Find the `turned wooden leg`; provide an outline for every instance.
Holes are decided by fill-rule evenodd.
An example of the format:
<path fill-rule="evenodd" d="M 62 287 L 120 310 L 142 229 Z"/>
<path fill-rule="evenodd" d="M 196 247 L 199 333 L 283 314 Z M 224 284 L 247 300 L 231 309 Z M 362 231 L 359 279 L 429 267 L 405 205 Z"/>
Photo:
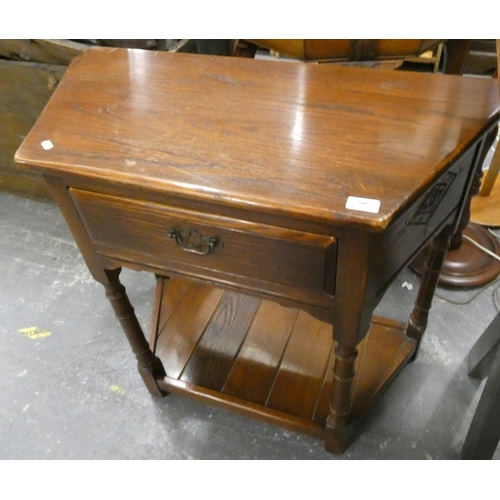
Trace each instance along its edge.
<path fill-rule="evenodd" d="M 158 387 L 156 380 L 165 376 L 165 371 L 161 362 L 152 352 L 136 316 L 133 308 L 126 294 L 125 288 L 119 280 L 119 276 L 121 268 L 114 270 L 105 270 L 108 281 L 101 281 L 105 288 L 106 292 L 106 296 L 110 302 L 117 318 L 120 322 L 138 362 L 138 369 L 148 390 L 152 395 L 159 396 L 166 395 Z"/>
<path fill-rule="evenodd" d="M 352 435 L 352 428 L 350 424 L 349 419 L 352 401 L 352 388 L 355 371 L 354 367 L 357 354 L 357 347 L 345 347 L 337 345 L 335 349 L 335 362 L 333 370 L 333 394 L 329 414 L 327 418 L 325 433 L 325 446 L 326 450 L 332 453 L 339 454 L 343 453 L 350 443 Z"/>
<path fill-rule="evenodd" d="M 422 278 L 417 298 L 406 331 L 406 335 L 417 341 L 417 348 L 412 359 L 416 358 L 422 337 L 427 326 L 428 318 L 436 288 L 438 284 L 440 272 L 450 244 L 450 240 L 451 236 L 449 228 L 445 228 L 442 232 L 435 237 L 431 243 Z"/>
<path fill-rule="evenodd" d="M 101 283 L 105 288 L 106 294 L 125 333 L 138 362 L 139 371 L 150 393 L 157 396 L 166 395 L 158 387 L 156 380 L 165 376 L 165 371 L 160 361 L 152 352 L 136 316 L 133 308 L 126 294 L 124 286 L 119 281 L 120 268 L 112 270 L 106 269 L 96 255 L 95 250 L 67 188 L 66 184 L 59 178 L 48 176 L 44 176 L 56 201 L 59 205 L 90 271 L 95 280 Z"/>

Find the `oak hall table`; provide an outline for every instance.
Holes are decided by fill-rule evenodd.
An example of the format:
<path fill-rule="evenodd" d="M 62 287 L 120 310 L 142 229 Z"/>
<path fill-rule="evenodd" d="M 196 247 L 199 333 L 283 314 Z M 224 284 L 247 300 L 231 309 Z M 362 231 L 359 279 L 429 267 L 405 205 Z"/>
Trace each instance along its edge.
<path fill-rule="evenodd" d="M 449 241 L 467 200 L 485 135 L 499 119 L 496 81 L 450 76 L 132 50 L 93 48 L 74 60 L 50 102 L 16 154 L 16 162 L 24 168 L 43 173 L 94 278 L 102 284 L 138 360 L 138 368 L 150 393 L 159 396 L 176 391 L 324 439 L 327 450 L 340 454 L 350 443 L 352 425 L 415 353 L 425 328 L 440 267 Z M 371 316 L 380 299 L 397 274 L 429 241 L 433 242 L 416 305 L 407 325 Z M 122 265 L 156 274 L 158 280 L 151 338 L 147 341 L 119 278 Z"/>

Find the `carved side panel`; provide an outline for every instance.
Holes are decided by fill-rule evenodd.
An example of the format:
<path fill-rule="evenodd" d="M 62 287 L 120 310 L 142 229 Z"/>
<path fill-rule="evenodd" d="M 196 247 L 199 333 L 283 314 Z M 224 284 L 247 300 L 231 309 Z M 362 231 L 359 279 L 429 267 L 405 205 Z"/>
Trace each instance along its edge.
<path fill-rule="evenodd" d="M 425 245 L 445 224 L 454 222 L 460 215 L 460 210 L 465 190 L 470 179 L 471 165 L 475 163 L 479 144 L 470 149 L 411 205 L 405 210 L 388 231 L 383 245 L 384 265 L 379 278 L 379 293 L 383 291 L 393 278 Z"/>

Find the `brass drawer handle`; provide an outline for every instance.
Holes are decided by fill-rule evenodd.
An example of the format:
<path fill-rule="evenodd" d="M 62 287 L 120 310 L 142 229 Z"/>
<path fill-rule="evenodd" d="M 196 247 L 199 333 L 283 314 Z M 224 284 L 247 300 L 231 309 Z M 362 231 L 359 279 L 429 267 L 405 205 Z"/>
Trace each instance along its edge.
<path fill-rule="evenodd" d="M 170 228 L 168 232 L 168 237 L 175 239 L 177 245 L 185 251 L 201 255 L 207 255 L 213 252 L 217 247 L 222 248 L 222 243 L 217 236 L 203 236 L 196 230 L 183 231 L 176 228 Z"/>

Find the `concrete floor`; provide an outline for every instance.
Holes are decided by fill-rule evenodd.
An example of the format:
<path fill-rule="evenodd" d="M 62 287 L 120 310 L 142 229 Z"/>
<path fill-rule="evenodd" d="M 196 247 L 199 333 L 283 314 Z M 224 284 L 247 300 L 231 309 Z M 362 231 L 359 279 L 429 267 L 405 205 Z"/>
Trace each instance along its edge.
<path fill-rule="evenodd" d="M 435 301 L 419 358 L 407 367 L 365 418 L 362 433 L 343 456 L 338 457 L 325 453 L 322 442 L 174 395 L 159 400 L 150 396 L 136 371 L 134 358 L 99 284 L 92 280 L 58 209 L 54 204 L 26 200 L 0 191 L 0 268 L 2 272 L 0 280 L 0 459 L 299 459 L 316 460 L 343 459 L 459 459 L 462 444 L 484 383 L 469 379 L 466 372 L 466 357 L 469 349 L 496 314 L 492 296 L 499 282 L 478 290 L 453 292 L 441 290 Z M 405 322 L 416 295 L 418 279 L 411 271 L 405 270 L 390 289 L 377 312 Z M 124 270 L 123 281 L 144 327 L 148 329 L 155 280 L 151 275 Z M 25 328 L 42 332 L 40 338 L 30 338 Z M 400 286 L 405 280 L 415 285 L 411 291 Z M 500 458 L 500 448 L 494 458 Z"/>

